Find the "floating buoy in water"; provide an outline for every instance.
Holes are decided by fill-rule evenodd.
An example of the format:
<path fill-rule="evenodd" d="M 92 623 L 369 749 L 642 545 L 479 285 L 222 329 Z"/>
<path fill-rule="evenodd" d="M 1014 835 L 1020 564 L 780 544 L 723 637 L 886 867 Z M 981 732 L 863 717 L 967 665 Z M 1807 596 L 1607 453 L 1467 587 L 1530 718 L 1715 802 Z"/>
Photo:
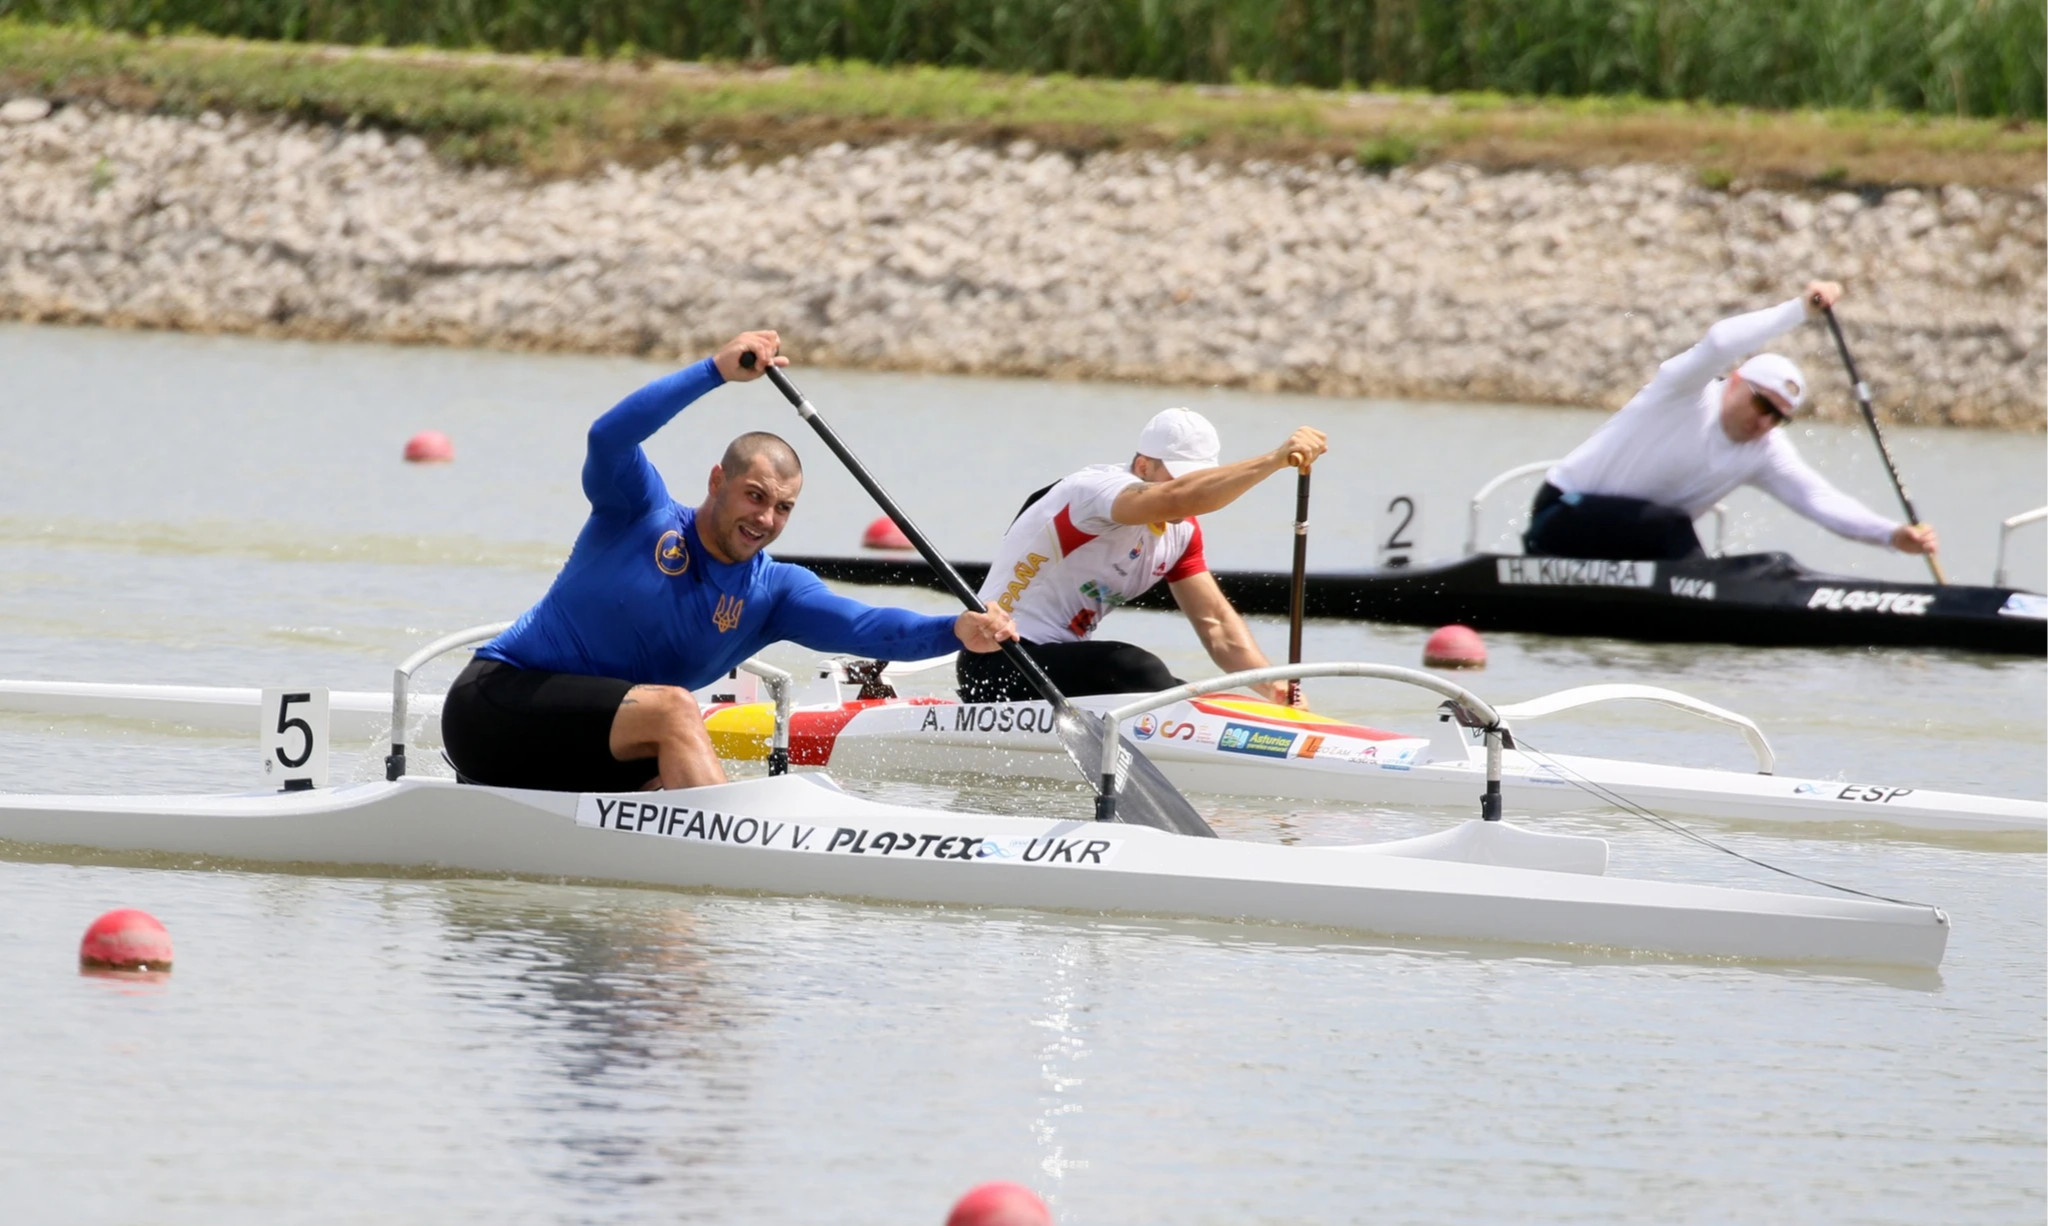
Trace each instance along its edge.
<path fill-rule="evenodd" d="M 1054 1226 L 1050 1211 L 1031 1189 L 1015 1183 L 997 1181 L 982 1184 L 970 1190 L 954 1206 L 947 1220 L 947 1226 Z"/>
<path fill-rule="evenodd" d="M 864 548 L 882 550 L 910 550 L 916 548 L 894 521 L 883 516 L 870 523 L 863 533 L 861 544 Z"/>
<path fill-rule="evenodd" d="M 144 911 L 124 908 L 102 914 L 87 930 L 80 946 L 80 965 L 89 969 L 133 971 L 167 971 L 172 967 L 173 951 L 171 939 L 163 924 Z"/>
<path fill-rule="evenodd" d="M 420 463 L 437 463 L 450 462 L 454 459 L 452 440 L 441 431 L 427 430 L 415 434 L 407 441 L 404 452 L 404 459 L 409 462 Z"/>
<path fill-rule="evenodd" d="M 1452 624 L 1440 628 L 1430 635 L 1424 647 L 1423 662 L 1427 667 L 1446 669 L 1475 669 L 1485 667 L 1487 655 L 1486 648 L 1479 634 L 1471 628 L 1460 624 Z"/>

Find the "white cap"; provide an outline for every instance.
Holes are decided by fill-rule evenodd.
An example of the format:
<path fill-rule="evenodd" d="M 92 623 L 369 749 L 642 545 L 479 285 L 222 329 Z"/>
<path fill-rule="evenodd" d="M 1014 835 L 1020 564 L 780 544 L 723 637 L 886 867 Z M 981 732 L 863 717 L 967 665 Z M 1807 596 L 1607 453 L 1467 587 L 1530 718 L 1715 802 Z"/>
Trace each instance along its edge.
<path fill-rule="evenodd" d="M 1790 414 L 1797 414 L 1805 406 L 1806 392 L 1805 378 L 1800 368 L 1790 359 L 1774 353 L 1763 353 L 1751 358 L 1739 366 L 1736 373 L 1751 386 L 1778 395 L 1789 406 Z"/>
<path fill-rule="evenodd" d="M 1138 453 L 1161 461 L 1172 476 L 1177 477 L 1217 466 L 1220 450 L 1220 441 L 1217 431 L 1205 417 L 1185 407 L 1174 407 L 1156 414 L 1141 431 L 1137 446 Z"/>

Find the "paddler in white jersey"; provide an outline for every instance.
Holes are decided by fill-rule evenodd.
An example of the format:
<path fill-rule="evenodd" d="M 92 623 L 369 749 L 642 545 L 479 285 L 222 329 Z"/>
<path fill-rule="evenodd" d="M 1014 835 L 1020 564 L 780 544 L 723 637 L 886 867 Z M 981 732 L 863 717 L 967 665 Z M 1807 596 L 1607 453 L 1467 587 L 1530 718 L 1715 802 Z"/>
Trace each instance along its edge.
<path fill-rule="evenodd" d="M 1784 356 L 1755 351 L 1836 303 L 1843 291 L 1837 283 L 1813 282 L 1798 299 L 1716 322 L 1696 346 L 1662 364 L 1654 378 L 1588 440 L 1550 470 L 1533 503 L 1523 546 L 1531 555 L 1610 560 L 1671 559 L 1703 552 L 1691 522 L 1740 485 L 1751 484 L 1840 536 L 1918 554 L 1934 554 L 1939 542 L 1933 527 L 1888 521 L 1834 487 L 1802 460 L 1790 440 L 1775 430 L 1807 405 L 1808 383 L 1797 365 Z"/>
<path fill-rule="evenodd" d="M 1182 684 L 1153 653 L 1130 644 L 1093 638 L 1105 615 L 1164 580 L 1214 662 L 1225 672 L 1261 667 L 1269 663 L 1206 565 L 1198 516 L 1227 506 L 1265 478 L 1290 466 L 1310 465 L 1328 449 L 1323 432 L 1302 426 L 1274 451 L 1222 466 L 1217 431 L 1203 416 L 1185 408 L 1171 408 L 1151 418 L 1139 435 L 1137 453 L 1129 463 L 1090 466 L 1033 495 L 1004 536 L 979 595 L 983 602 L 1010 612 L 1023 645 L 1066 695 L 1149 692 Z M 961 655 L 957 664 L 961 698 L 968 702 L 1012 701 L 1038 697 L 1007 658 Z M 1287 702 L 1285 682 L 1262 687 L 1275 701 Z"/>

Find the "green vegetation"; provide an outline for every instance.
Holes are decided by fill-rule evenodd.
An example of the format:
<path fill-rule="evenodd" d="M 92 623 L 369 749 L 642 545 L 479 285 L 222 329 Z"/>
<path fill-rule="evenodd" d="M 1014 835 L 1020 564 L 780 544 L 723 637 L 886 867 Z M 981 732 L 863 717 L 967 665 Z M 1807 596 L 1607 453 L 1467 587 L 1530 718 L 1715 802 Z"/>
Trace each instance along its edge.
<path fill-rule="evenodd" d="M 929 67 L 886 69 L 855 63 L 762 71 L 635 59 L 613 61 L 324 47 L 200 38 L 140 38 L 0 19 L 0 96 L 12 92 L 183 114 L 214 110 L 414 133 L 455 161 L 521 167 L 542 174 L 576 174 L 607 161 L 647 165 L 694 146 L 734 144 L 748 158 L 776 157 L 840 139 L 857 143 L 909 136 L 995 144 L 1023 139 L 1077 154 L 1108 149 L 1186 151 L 1220 159 L 1350 158 L 1371 170 L 1448 158 L 1490 167 L 1599 165 L 1648 160 L 1692 168 L 1705 183 L 1952 183 L 2025 188 L 2041 181 L 2044 149 L 2042 124 L 1865 111 L 1764 112 L 1621 97 L 1532 102 L 1495 94 L 1341 93 L 1259 86 L 1222 87 L 996 74 Z"/>
<path fill-rule="evenodd" d="M 1486 90 L 1520 97 L 1628 96 L 1771 107 L 1872 107 L 1955 115 L 2040 118 L 2047 104 L 2048 12 L 2040 0 L 228 0 L 0 0 L 0 17 L 86 24 L 130 33 L 193 32 L 264 40 L 441 48 L 781 64 L 858 60 L 886 66 L 916 64 L 1042 75 L 1344 88 L 1355 82 L 1435 92 Z"/>

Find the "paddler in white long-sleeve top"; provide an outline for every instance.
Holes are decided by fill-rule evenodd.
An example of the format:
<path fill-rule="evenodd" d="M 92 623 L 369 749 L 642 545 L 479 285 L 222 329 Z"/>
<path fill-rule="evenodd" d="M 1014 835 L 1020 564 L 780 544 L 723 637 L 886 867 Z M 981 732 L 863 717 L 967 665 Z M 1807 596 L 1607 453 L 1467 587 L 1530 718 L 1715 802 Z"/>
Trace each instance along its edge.
<path fill-rule="evenodd" d="M 1807 406 L 1808 382 L 1798 366 L 1785 356 L 1755 351 L 1833 305 L 1843 292 L 1836 282 L 1812 282 L 1801 296 L 1769 308 L 1718 321 L 1697 345 L 1662 364 L 1654 378 L 1590 438 L 1549 471 L 1533 502 L 1524 547 L 1531 555 L 1616 560 L 1680 558 L 1703 552 L 1692 522 L 1740 485 L 1753 485 L 1837 535 L 1916 554 L 1934 554 L 1939 544 L 1933 527 L 1886 520 L 1830 484 L 1800 458 L 1790 439 L 1775 429 Z"/>

